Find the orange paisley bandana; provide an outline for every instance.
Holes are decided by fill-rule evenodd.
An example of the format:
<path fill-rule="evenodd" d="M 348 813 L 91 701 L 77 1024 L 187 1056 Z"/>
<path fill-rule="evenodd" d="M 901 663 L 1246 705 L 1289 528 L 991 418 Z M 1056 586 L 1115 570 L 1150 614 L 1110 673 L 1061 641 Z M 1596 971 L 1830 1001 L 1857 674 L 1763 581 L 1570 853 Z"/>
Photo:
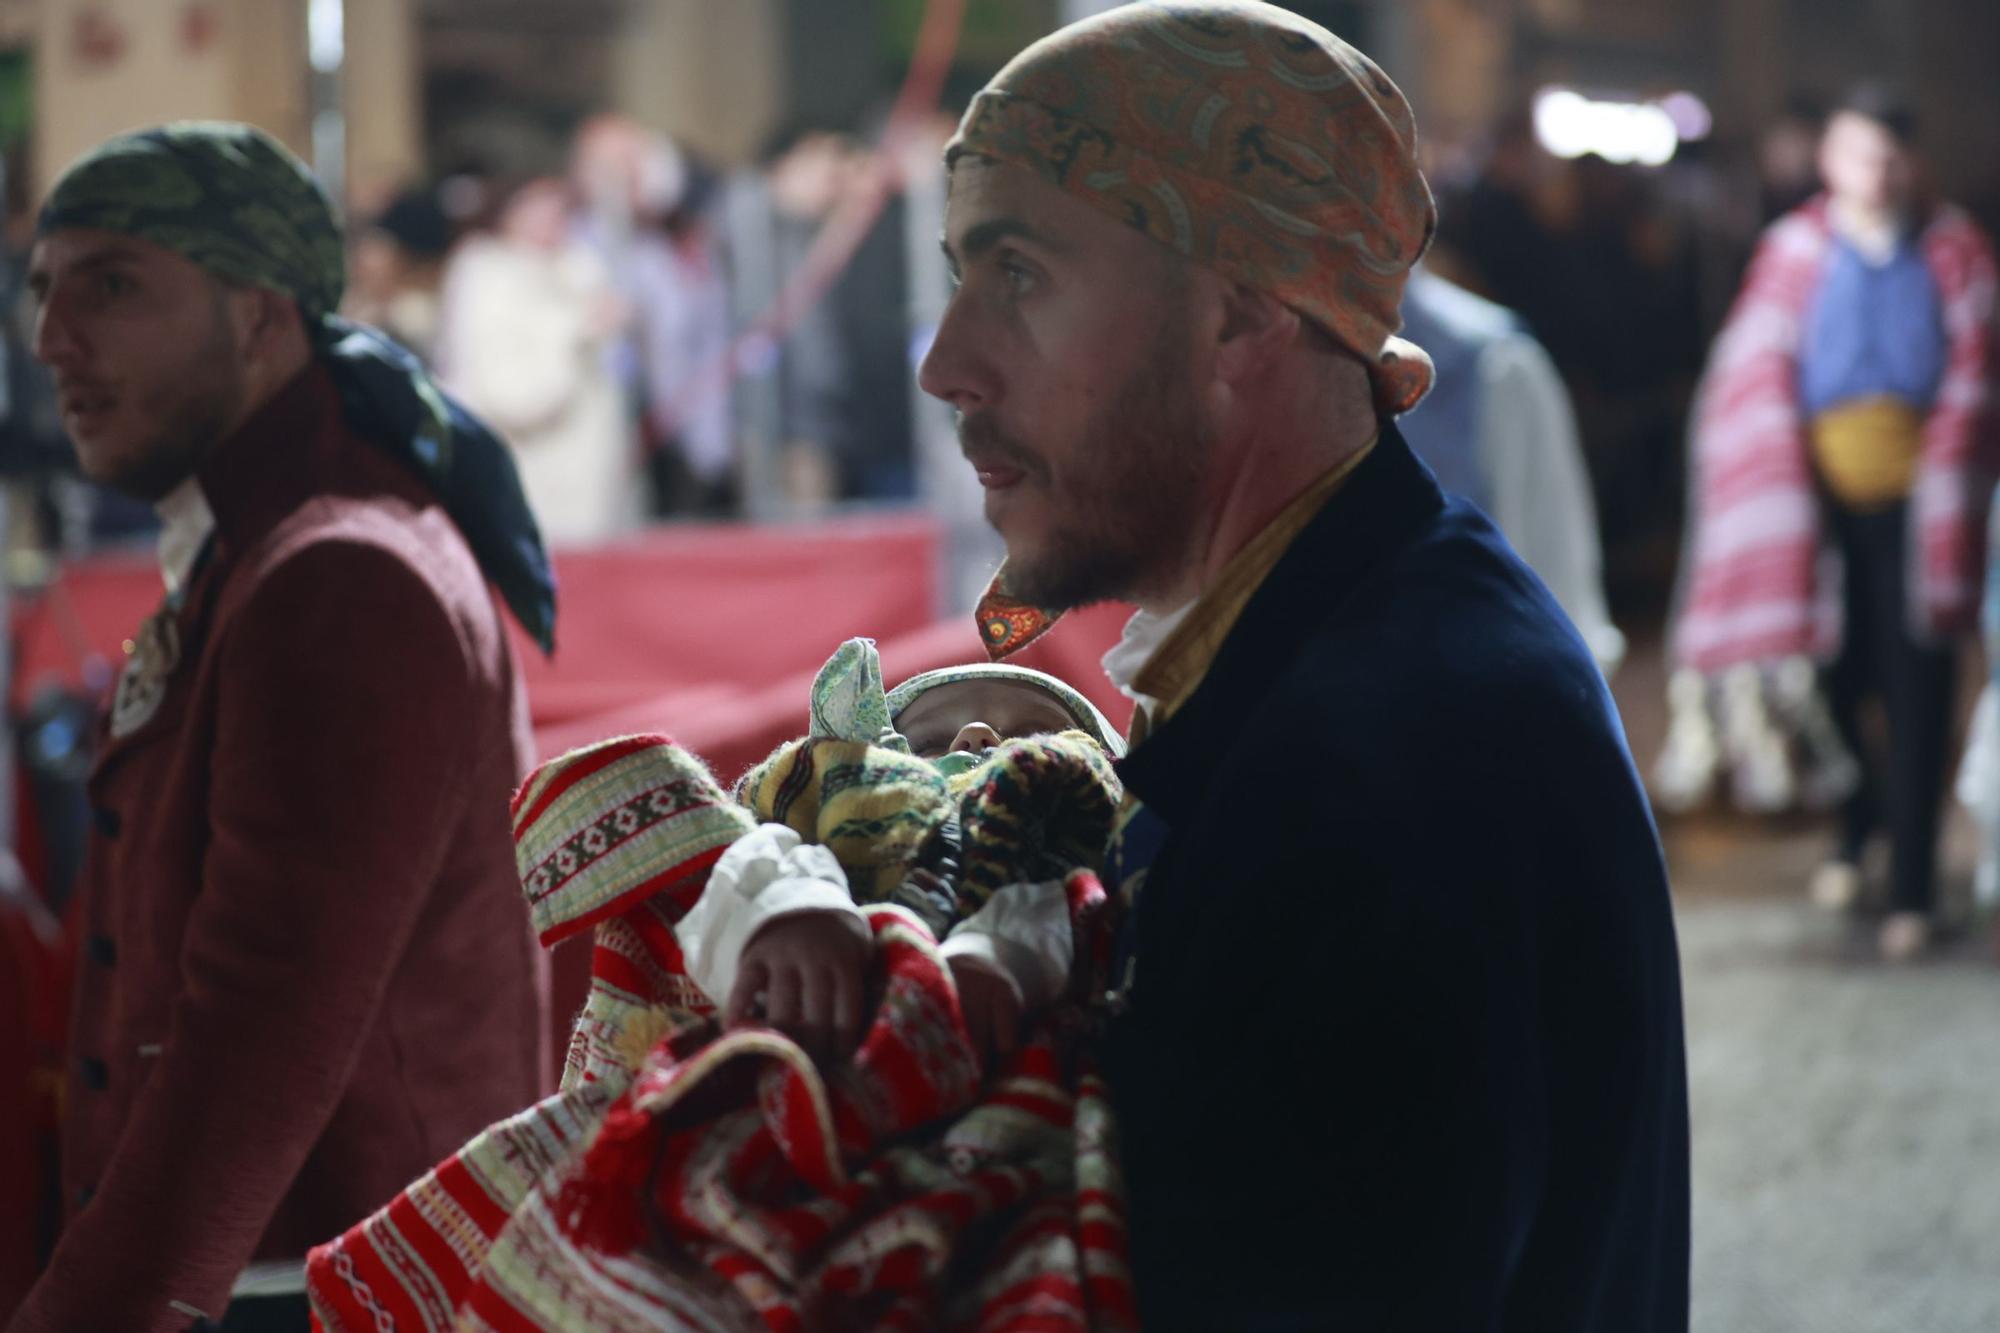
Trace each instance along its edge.
<path fill-rule="evenodd" d="M 1412 408 L 1432 383 L 1432 362 L 1417 346 L 1395 336 L 1405 280 L 1434 234 L 1437 210 L 1417 163 L 1414 117 L 1400 90 L 1362 53 L 1314 23 L 1258 0 L 1140 0 L 1059 30 L 1020 53 L 975 97 L 945 155 L 948 167 L 964 152 L 1027 169 L 1195 261 L 1271 294 L 1316 322 L 1369 365 L 1378 410 L 1392 416 Z"/>

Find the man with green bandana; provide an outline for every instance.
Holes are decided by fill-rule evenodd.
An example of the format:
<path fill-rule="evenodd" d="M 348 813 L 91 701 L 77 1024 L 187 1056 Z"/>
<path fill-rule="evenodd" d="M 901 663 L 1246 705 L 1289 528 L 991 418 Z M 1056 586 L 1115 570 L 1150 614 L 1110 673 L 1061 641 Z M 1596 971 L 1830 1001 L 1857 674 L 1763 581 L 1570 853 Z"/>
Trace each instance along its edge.
<path fill-rule="evenodd" d="M 298 160 L 262 132 L 236 124 L 179 124 L 116 137 L 69 168 L 44 204 L 30 266 L 37 356 L 53 370 L 62 418 L 87 476 L 159 507 L 164 602 L 135 634 L 104 725 L 89 791 L 95 815 L 79 891 L 80 958 L 66 1084 L 62 1171 L 66 1224 L 47 1271 L 9 1326 L 13 1330 L 180 1330 L 205 1317 L 230 1328 L 305 1328 L 302 1262 L 308 1246 L 355 1223 L 472 1131 L 535 1098 L 545 1082 L 546 979 L 518 894 L 505 804 L 529 757 L 524 697 L 499 602 L 546 648 L 553 640 L 553 579 L 504 447 L 382 336 L 334 317 L 344 282 L 342 234 L 326 199 Z"/>

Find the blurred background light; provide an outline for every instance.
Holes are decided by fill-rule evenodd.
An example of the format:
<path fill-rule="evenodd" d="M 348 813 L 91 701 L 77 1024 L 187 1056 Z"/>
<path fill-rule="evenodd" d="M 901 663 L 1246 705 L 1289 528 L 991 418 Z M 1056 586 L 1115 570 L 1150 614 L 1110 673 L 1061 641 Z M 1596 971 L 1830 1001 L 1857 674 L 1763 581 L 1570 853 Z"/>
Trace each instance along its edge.
<path fill-rule="evenodd" d="M 1708 138 L 1714 127 L 1714 118 L 1706 103 L 1694 93 L 1678 90 L 1661 99 L 1659 105 L 1672 121 L 1679 139 L 1683 142 L 1698 142 Z"/>
<path fill-rule="evenodd" d="M 1660 104 L 1628 101 L 1596 100 L 1568 88 L 1546 88 L 1534 97 L 1533 120 L 1537 139 L 1546 150 L 1559 158 L 1574 159 L 1591 154 L 1618 165 L 1662 166 L 1672 159 L 1681 139 L 1674 117 Z"/>
<path fill-rule="evenodd" d="M 308 12 L 308 50 L 312 69 L 322 73 L 337 73 L 343 61 L 345 41 L 343 0 L 311 0 Z"/>

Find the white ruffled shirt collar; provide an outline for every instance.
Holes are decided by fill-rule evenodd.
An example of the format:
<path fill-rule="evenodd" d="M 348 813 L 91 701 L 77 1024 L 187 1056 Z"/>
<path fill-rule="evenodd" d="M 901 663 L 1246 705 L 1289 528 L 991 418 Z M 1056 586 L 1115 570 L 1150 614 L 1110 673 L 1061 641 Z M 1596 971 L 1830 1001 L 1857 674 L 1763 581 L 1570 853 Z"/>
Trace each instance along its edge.
<path fill-rule="evenodd" d="M 1198 600 L 1192 600 L 1172 612 L 1156 613 L 1141 608 L 1127 621 L 1118 643 L 1103 655 L 1102 664 L 1108 678 L 1127 697 L 1145 711 L 1149 722 L 1161 701 L 1134 688 L 1134 682 L 1163 643 L 1187 618 L 1197 604 Z"/>
<path fill-rule="evenodd" d="M 163 522 L 157 547 L 163 581 L 170 596 L 178 593 L 191 577 L 202 550 L 216 526 L 215 516 L 197 480 L 190 476 L 157 502 L 155 507 Z"/>

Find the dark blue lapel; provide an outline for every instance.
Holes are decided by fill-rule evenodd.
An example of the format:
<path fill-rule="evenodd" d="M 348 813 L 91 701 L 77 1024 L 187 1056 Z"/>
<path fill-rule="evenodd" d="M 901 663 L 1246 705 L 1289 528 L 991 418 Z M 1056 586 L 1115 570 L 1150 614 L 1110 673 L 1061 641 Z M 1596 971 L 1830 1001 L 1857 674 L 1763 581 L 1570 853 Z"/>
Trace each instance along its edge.
<path fill-rule="evenodd" d="M 1130 791 L 1172 826 L 1183 822 L 1194 809 L 1219 756 L 1242 724 L 1249 704 L 1269 691 L 1367 573 L 1442 509 L 1445 500 L 1431 473 L 1412 452 L 1392 423 L 1384 423 L 1379 443 L 1292 544 L 1246 606 L 1199 687 L 1167 723 L 1153 732 L 1117 766 Z"/>

